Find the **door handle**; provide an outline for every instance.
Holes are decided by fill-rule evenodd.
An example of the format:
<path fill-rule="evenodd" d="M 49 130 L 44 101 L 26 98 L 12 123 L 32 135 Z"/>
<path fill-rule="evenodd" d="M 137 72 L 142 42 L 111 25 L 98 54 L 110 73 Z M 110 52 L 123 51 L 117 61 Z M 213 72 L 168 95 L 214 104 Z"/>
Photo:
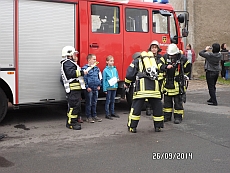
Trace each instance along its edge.
<path fill-rule="evenodd" d="M 91 45 L 90 43 L 90 48 L 99 48 L 99 45 L 96 43 L 92 43 Z"/>

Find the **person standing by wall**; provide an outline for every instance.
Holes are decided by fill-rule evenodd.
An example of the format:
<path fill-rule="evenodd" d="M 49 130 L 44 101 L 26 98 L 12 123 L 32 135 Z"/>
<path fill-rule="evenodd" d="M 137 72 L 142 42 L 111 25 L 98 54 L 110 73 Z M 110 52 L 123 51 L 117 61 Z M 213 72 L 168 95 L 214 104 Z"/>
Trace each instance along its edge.
<path fill-rule="evenodd" d="M 192 77 L 191 79 L 192 75 L 192 66 L 196 59 L 196 55 L 194 50 L 192 49 L 191 44 L 187 44 L 186 48 L 185 55 L 190 63 L 191 65 L 191 70 L 188 75 L 188 76 L 191 81 Z"/>
<path fill-rule="evenodd" d="M 110 55 L 106 58 L 106 63 L 107 65 L 103 71 L 102 80 L 103 78 L 103 92 L 105 92 L 106 96 L 105 111 L 106 113 L 105 118 L 112 120 L 113 119 L 112 117 L 120 118 L 119 117 L 119 116 L 114 113 L 115 100 L 116 92 L 118 87 L 118 83 L 117 83 L 119 80 L 118 72 L 115 66 L 114 65 L 114 57 Z"/>
<path fill-rule="evenodd" d="M 222 56 L 220 52 L 220 45 L 217 43 L 215 43 L 211 45 L 213 46 L 205 46 L 207 47 L 203 50 L 199 52 L 199 55 L 204 58 L 205 58 L 205 64 L 204 68 L 206 73 L 206 79 L 208 87 L 210 98 L 211 99 L 207 100 L 209 106 L 210 105 L 217 106 L 218 105 L 216 97 L 216 84 L 219 74 L 220 69 L 221 71 L 220 63 Z M 208 50 L 212 50 L 212 52 L 207 52 Z"/>
<path fill-rule="evenodd" d="M 225 79 L 226 71 L 224 64 L 226 61 L 225 60 L 221 60 L 221 68 L 222 68 L 221 72 L 221 76 L 224 80 Z M 224 42 L 221 46 L 221 51 L 219 52 L 229 52 L 229 50 L 227 50 L 227 44 L 225 43 Z"/>

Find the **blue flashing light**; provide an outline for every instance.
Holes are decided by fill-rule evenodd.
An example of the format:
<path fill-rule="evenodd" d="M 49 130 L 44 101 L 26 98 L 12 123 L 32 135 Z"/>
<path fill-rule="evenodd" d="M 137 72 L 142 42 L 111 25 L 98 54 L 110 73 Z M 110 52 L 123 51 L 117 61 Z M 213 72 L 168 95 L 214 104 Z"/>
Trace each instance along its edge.
<path fill-rule="evenodd" d="M 153 2 L 158 2 L 164 4 L 169 3 L 169 0 L 153 0 Z"/>

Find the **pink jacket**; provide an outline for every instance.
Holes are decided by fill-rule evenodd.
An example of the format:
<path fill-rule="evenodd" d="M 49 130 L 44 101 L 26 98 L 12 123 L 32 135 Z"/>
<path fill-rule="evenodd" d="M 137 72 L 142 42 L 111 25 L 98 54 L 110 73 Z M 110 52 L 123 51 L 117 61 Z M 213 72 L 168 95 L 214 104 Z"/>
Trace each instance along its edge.
<path fill-rule="evenodd" d="M 196 55 L 194 50 L 192 49 L 191 48 L 192 56 L 192 63 L 194 63 L 196 59 Z M 185 52 L 185 56 L 187 57 L 187 49 Z"/>

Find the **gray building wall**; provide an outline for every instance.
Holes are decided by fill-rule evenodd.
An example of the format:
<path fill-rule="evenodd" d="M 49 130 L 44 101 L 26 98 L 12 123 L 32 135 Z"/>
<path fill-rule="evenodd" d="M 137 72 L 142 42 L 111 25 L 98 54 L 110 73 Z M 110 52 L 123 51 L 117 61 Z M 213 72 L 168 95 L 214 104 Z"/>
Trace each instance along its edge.
<path fill-rule="evenodd" d="M 186 9 L 189 13 L 189 36 L 185 39 L 185 43 L 190 43 L 194 49 L 197 55 L 197 59 L 193 66 L 193 74 L 195 78 L 199 76 L 204 75 L 204 59 L 198 55 L 199 51 L 204 49 L 206 46 L 211 45 L 215 42 L 220 43 L 218 44 L 226 43 L 230 50 L 230 11 L 229 9 L 230 5 L 230 1 L 218 0 L 219 1 L 213 0 L 169 0 L 169 3 L 177 10 L 182 10 Z"/>

